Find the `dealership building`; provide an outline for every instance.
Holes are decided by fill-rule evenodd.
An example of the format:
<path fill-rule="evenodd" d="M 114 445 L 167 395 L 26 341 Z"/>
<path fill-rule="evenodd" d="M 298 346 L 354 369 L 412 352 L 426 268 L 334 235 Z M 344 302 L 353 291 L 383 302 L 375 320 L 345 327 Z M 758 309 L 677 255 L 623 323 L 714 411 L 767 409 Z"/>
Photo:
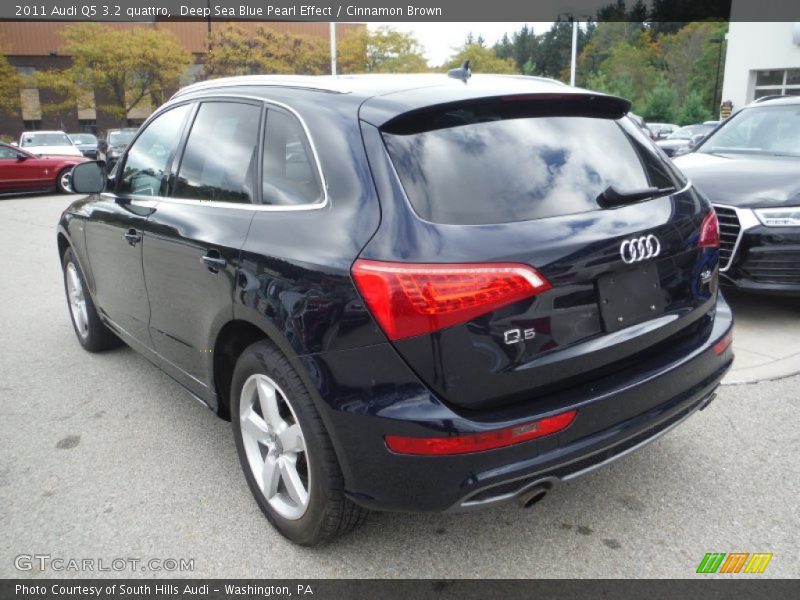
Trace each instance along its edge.
<path fill-rule="evenodd" d="M 800 22 L 744 22 L 732 20 L 729 27 L 722 94 L 722 100 L 732 102 L 734 111 L 761 97 L 773 95 L 800 95 Z M 731 18 L 736 19 L 736 1 L 734 0 Z"/>
<path fill-rule="evenodd" d="M 70 132 L 82 132 L 98 133 L 121 125 L 119 119 L 95 107 L 109 103 L 97 93 L 71 110 L 55 113 L 42 110 L 43 105 L 59 100 L 50 90 L 32 88 L 21 90 L 21 109 L 15 114 L 0 113 L 0 134 L 16 139 L 25 130 L 55 129 Z M 0 21 L 0 43 L 8 61 L 20 74 L 31 75 L 40 70 L 69 68 L 72 59 L 63 50 L 62 30 L 70 23 Z M 106 26 L 119 28 L 152 27 L 173 32 L 180 45 L 194 56 L 194 63 L 182 78 L 181 85 L 189 84 L 201 74 L 203 57 L 207 53 L 209 37 L 219 24 L 215 22 L 196 20 L 183 22 L 173 21 L 157 21 L 145 23 L 107 23 Z M 330 34 L 328 23 L 312 22 L 235 22 L 243 30 L 255 32 L 258 27 L 276 32 L 316 38 L 327 42 Z M 128 113 L 126 126 L 139 126 L 150 113 L 153 108 L 144 103 Z M 337 36 L 342 37 L 366 25 L 360 24 L 337 24 Z"/>

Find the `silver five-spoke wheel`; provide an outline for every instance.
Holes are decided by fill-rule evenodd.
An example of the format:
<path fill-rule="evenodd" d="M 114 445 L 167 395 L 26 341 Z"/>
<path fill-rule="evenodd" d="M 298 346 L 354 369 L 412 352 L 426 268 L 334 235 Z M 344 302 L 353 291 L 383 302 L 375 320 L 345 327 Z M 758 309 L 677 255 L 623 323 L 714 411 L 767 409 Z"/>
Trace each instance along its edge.
<path fill-rule="evenodd" d="M 248 463 L 258 487 L 271 507 L 280 515 L 289 520 L 299 520 L 306 512 L 309 503 L 310 473 L 305 439 L 294 411 L 285 394 L 273 380 L 262 374 L 254 374 L 247 379 L 242 389 L 240 404 L 240 424 L 243 443 Z"/>
<path fill-rule="evenodd" d="M 64 192 L 69 193 L 72 191 L 70 183 L 70 179 L 71 169 L 65 169 L 60 176 L 60 187 Z"/>
<path fill-rule="evenodd" d="M 87 337 L 89 332 L 89 319 L 87 310 L 86 299 L 81 280 L 74 262 L 68 262 L 66 270 L 66 282 L 68 299 L 71 312 L 75 325 L 76 330 L 82 338 Z"/>

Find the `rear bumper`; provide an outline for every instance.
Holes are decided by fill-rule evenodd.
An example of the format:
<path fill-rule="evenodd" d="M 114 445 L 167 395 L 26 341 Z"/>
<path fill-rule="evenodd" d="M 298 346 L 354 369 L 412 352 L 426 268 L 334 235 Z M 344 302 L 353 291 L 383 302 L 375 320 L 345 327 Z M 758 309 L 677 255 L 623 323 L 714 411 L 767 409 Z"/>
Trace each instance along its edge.
<path fill-rule="evenodd" d="M 494 411 L 463 411 L 444 404 L 424 386 L 389 344 L 297 358 L 317 390 L 320 409 L 334 443 L 345 478 L 346 493 L 356 502 L 370 509 L 420 512 L 469 509 L 505 501 L 536 485 L 551 486 L 595 469 L 648 443 L 706 405 L 733 360 L 731 347 L 718 355 L 712 346 L 730 331 L 733 321 L 729 307 L 720 296 L 709 335 L 703 343 L 662 363 L 652 360 L 605 379 L 553 396 Z M 563 432 L 509 447 L 465 455 L 432 457 L 400 455 L 388 450 L 383 439 L 386 434 L 423 437 L 484 431 L 512 426 L 572 409 L 579 410 L 575 421 Z"/>

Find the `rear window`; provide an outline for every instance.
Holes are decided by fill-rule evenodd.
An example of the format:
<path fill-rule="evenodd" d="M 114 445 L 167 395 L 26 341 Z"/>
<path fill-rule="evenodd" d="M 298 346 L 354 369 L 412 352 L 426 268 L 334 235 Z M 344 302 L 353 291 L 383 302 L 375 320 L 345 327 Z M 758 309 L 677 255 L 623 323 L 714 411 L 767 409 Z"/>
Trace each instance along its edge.
<path fill-rule="evenodd" d="M 385 144 L 410 202 L 419 216 L 428 221 L 446 224 L 492 224 L 537 219 L 598 210 L 597 197 L 611 185 L 622 192 L 655 186 L 661 188 L 681 186 L 681 177 L 626 117 L 617 120 L 584 116 L 551 116 L 507 119 L 484 112 L 476 113 L 460 109 L 440 114 L 435 126 L 425 131 L 382 132 Z"/>
<path fill-rule="evenodd" d="M 60 133 L 36 133 L 32 134 L 27 134 L 23 136 L 21 146 L 71 146 L 72 144 L 66 134 Z"/>

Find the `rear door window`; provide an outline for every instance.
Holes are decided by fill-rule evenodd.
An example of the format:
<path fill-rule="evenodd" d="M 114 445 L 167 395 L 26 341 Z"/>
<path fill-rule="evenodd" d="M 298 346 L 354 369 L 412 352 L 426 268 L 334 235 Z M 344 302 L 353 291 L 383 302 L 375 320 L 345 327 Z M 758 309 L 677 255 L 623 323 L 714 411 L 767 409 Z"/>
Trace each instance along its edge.
<path fill-rule="evenodd" d="M 173 197 L 236 203 L 249 203 L 254 201 L 254 183 L 256 178 L 261 111 L 261 107 L 253 104 L 226 102 L 206 102 L 201 104 L 191 129 L 181 161 L 173 193 Z"/>
<path fill-rule="evenodd" d="M 597 197 L 611 185 L 621 191 L 655 187 L 680 186 L 680 177 L 624 117 L 618 120 L 579 116 L 558 116 L 510 118 L 484 110 L 480 112 L 458 109 L 442 113 L 436 121 L 436 127 L 423 131 L 382 132 L 386 146 L 413 209 L 425 220 L 446 224 L 491 224 L 537 219 L 598 210 Z"/>
<path fill-rule="evenodd" d="M 310 144 L 300 123 L 296 118 L 278 109 L 270 108 L 268 112 L 264 143 L 262 200 L 264 204 L 280 206 L 292 206 L 318 203 L 322 201 L 324 196 L 316 162 Z"/>

